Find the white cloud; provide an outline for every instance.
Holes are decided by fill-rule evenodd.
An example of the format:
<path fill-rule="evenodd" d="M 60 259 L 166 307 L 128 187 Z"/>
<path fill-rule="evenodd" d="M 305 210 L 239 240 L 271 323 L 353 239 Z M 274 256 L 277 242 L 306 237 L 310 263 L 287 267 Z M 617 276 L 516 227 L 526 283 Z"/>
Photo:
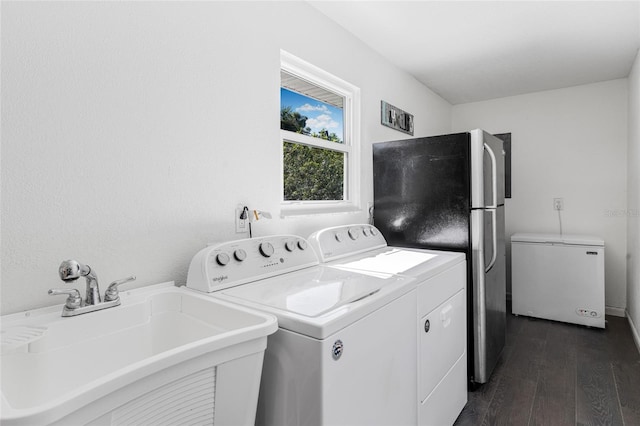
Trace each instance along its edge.
<path fill-rule="evenodd" d="M 308 118 L 306 122 L 306 126 L 311 128 L 313 131 L 317 132 L 323 129 L 330 130 L 339 128 L 339 123 L 334 120 L 327 114 L 322 114 L 314 118 Z"/>
<path fill-rule="evenodd" d="M 322 112 L 326 114 L 331 114 L 331 112 L 326 105 L 321 105 L 319 104 L 315 106 L 311 105 L 307 103 L 297 108 L 296 107 L 296 111 L 301 112 L 306 112 L 317 111 Z"/>

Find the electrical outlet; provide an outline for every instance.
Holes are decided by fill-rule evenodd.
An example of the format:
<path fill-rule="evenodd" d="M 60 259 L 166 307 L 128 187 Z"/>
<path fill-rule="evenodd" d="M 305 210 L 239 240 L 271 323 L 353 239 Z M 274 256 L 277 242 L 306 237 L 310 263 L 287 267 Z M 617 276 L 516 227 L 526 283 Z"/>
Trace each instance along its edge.
<path fill-rule="evenodd" d="M 563 198 L 554 198 L 554 210 L 562 210 L 564 209 L 564 205 Z"/>
<path fill-rule="evenodd" d="M 246 215 L 245 219 L 240 217 L 243 215 L 244 207 L 240 205 L 235 209 L 235 223 L 236 233 L 244 233 L 248 232 L 248 222 L 249 220 L 247 211 Z"/>

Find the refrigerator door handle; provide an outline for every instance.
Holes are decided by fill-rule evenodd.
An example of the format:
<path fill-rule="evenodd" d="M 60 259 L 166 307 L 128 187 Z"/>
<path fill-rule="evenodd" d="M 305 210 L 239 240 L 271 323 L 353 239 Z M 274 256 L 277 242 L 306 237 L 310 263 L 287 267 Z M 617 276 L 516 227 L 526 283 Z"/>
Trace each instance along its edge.
<path fill-rule="evenodd" d="M 497 256 L 497 228 L 496 230 L 497 225 L 497 221 L 496 219 L 497 213 L 496 209 L 487 210 L 491 215 L 492 237 L 492 255 L 491 259 L 489 263 L 485 268 L 485 273 L 487 273 L 492 269 L 496 262 Z"/>
<path fill-rule="evenodd" d="M 471 294 L 467 297 L 472 297 L 472 308 L 469 313 L 473 318 L 473 327 L 468 332 L 473 334 L 473 370 L 472 372 L 473 380 L 479 383 L 485 383 L 487 380 L 487 370 L 486 356 L 487 352 L 486 305 L 486 292 L 485 283 L 486 279 L 485 266 L 485 235 L 484 218 L 485 210 L 477 209 L 471 211 L 471 228 L 472 236 L 471 240 L 472 248 L 472 275 Z"/>
<path fill-rule="evenodd" d="M 487 208 L 497 208 L 497 162 L 496 157 L 493 151 L 487 143 L 484 143 L 484 150 L 488 153 L 491 160 L 491 170 L 492 192 L 492 201 L 491 205 L 487 206 Z"/>

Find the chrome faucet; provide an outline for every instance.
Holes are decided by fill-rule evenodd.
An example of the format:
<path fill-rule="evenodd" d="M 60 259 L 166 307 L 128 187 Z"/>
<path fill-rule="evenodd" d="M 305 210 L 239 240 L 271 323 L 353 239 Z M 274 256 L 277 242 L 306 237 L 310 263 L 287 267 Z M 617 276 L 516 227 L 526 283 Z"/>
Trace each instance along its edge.
<path fill-rule="evenodd" d="M 73 316 L 117 306 L 121 304 L 118 287 L 122 284 L 135 280 L 135 276 L 130 277 L 112 282 L 108 287 L 105 293 L 104 303 L 100 295 L 97 274 L 92 270 L 90 266 L 82 264 L 74 260 L 67 260 L 62 262 L 59 268 L 59 277 L 65 282 L 72 282 L 83 276 L 86 278 L 86 291 L 84 300 L 81 298 L 80 293 L 77 289 L 50 289 L 48 293 L 51 295 L 57 295 L 64 294 L 68 296 L 63 309 L 62 316 Z"/>
<path fill-rule="evenodd" d="M 74 260 L 67 260 L 62 262 L 59 268 L 59 275 L 61 280 L 65 282 L 73 282 L 82 276 L 86 277 L 86 290 L 85 305 L 94 305 L 101 302 L 101 298 L 98 285 L 97 274 L 87 265 L 82 264 Z"/>

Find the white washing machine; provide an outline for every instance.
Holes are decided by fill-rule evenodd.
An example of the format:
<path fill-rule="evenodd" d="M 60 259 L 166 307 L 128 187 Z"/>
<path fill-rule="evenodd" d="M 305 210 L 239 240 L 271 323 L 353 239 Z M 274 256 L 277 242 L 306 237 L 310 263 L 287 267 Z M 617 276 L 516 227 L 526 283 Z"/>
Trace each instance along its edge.
<path fill-rule="evenodd" d="M 416 296 L 417 339 L 418 343 L 417 364 L 417 425 L 452 425 L 467 402 L 467 342 L 466 261 L 463 253 L 389 247 L 381 233 L 373 226 L 364 224 L 333 227 L 317 231 L 308 238 L 322 263 L 339 270 L 358 271 L 378 276 L 390 274 L 414 278 L 417 289 Z"/>
<path fill-rule="evenodd" d="M 268 338 L 258 405 L 256 424 L 275 425 L 416 425 L 416 387 L 415 284 L 412 278 L 392 275 L 378 276 L 320 266 L 317 257 L 305 240 L 296 236 L 282 235 L 234 241 L 207 247 L 194 256 L 188 272 L 187 287 L 224 300 L 272 313 L 278 318 L 279 330 Z"/>
<path fill-rule="evenodd" d="M 600 237 L 584 235 L 517 233 L 511 236 L 512 282 L 512 313 L 516 314 L 601 328 L 605 328 L 605 251 L 604 242 Z"/>

